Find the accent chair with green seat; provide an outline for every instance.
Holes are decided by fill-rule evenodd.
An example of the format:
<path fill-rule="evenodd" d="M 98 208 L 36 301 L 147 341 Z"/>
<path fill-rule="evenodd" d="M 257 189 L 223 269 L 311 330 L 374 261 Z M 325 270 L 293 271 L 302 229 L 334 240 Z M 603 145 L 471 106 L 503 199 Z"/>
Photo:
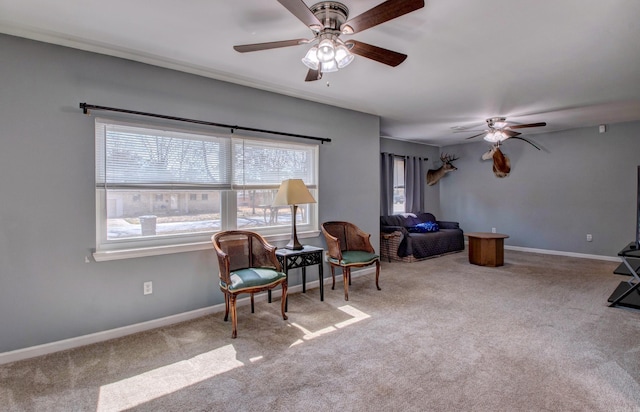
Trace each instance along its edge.
<path fill-rule="evenodd" d="M 379 291 L 380 259 L 373 248 L 370 242 L 370 234 L 366 233 L 353 224 L 348 222 L 336 221 L 322 223 L 321 228 L 323 233 L 328 247 L 328 263 L 330 264 L 333 281 L 332 288 L 335 289 L 335 267 L 341 267 L 343 274 L 343 278 L 345 298 L 348 302 L 348 288 L 351 283 L 351 268 L 356 267 L 363 267 L 376 264 L 376 287 Z"/>
<path fill-rule="evenodd" d="M 232 338 L 237 338 L 237 317 L 236 306 L 237 296 L 242 293 L 249 293 L 251 298 L 251 312 L 254 313 L 254 293 L 270 290 L 282 284 L 281 314 L 284 320 L 288 319 L 285 313 L 285 308 L 287 296 L 287 278 L 275 254 L 276 247 L 271 245 L 256 232 L 235 230 L 216 233 L 211 238 L 219 263 L 219 286 L 225 297 L 225 314 L 224 321 L 228 320 L 229 311 L 231 312 L 232 328 Z"/>

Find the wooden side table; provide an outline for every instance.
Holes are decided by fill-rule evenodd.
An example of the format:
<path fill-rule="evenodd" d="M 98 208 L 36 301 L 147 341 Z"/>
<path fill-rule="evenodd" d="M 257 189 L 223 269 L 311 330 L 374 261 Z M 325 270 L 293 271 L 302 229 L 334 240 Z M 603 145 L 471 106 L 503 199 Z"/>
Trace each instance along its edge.
<path fill-rule="evenodd" d="M 323 268 L 323 255 L 324 249 L 319 247 L 304 245 L 302 250 L 292 250 L 284 248 L 278 248 L 276 251 L 276 256 L 282 267 L 284 273 L 288 276 L 289 269 L 302 268 L 302 292 L 306 294 L 306 266 L 318 265 L 318 271 L 320 295 L 320 300 L 324 301 Z M 271 290 L 268 290 L 268 302 L 271 303 Z M 285 305 L 285 310 L 288 310 L 288 299 Z"/>
<path fill-rule="evenodd" d="M 469 242 L 468 246 L 469 250 L 469 263 L 484 266 L 490 266 L 495 267 L 504 265 L 504 239 L 509 237 L 509 235 L 496 233 L 478 232 L 473 232 L 469 233 L 465 233 L 464 236 L 468 237 Z"/>

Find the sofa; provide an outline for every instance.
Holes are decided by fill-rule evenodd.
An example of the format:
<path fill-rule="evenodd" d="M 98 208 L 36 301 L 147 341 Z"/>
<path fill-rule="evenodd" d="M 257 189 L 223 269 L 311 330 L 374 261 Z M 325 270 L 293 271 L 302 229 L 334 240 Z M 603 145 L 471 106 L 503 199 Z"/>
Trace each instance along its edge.
<path fill-rule="evenodd" d="M 411 262 L 439 256 L 450 253 L 464 251 L 464 233 L 457 222 L 437 220 L 432 213 L 422 213 L 412 214 L 380 216 L 381 250 L 381 257 L 385 259 Z"/>

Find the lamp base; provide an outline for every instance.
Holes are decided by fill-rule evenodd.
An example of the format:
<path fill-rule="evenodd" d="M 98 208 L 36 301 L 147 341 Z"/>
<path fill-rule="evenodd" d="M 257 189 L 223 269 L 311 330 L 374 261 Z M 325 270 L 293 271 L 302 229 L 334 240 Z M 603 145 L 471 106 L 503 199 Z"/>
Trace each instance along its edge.
<path fill-rule="evenodd" d="M 297 205 L 291 205 L 291 211 L 292 227 L 291 238 L 288 244 L 283 247 L 291 250 L 301 250 L 305 247 L 298 241 L 296 227 Z"/>
<path fill-rule="evenodd" d="M 291 240 L 288 244 L 284 246 L 285 249 L 296 250 L 300 250 L 304 249 L 304 246 L 303 245 L 299 243 L 297 239 L 293 239 L 295 240 Z"/>

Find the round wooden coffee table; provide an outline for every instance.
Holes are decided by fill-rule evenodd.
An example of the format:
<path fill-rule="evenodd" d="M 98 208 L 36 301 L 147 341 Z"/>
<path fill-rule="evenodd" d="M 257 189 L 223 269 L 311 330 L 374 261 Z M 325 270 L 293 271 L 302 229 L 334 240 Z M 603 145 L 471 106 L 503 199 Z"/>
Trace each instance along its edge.
<path fill-rule="evenodd" d="M 464 233 L 464 236 L 468 237 L 469 261 L 472 264 L 484 266 L 490 266 L 495 267 L 504 265 L 504 239 L 509 237 L 509 235 L 497 233 L 479 232 Z"/>

